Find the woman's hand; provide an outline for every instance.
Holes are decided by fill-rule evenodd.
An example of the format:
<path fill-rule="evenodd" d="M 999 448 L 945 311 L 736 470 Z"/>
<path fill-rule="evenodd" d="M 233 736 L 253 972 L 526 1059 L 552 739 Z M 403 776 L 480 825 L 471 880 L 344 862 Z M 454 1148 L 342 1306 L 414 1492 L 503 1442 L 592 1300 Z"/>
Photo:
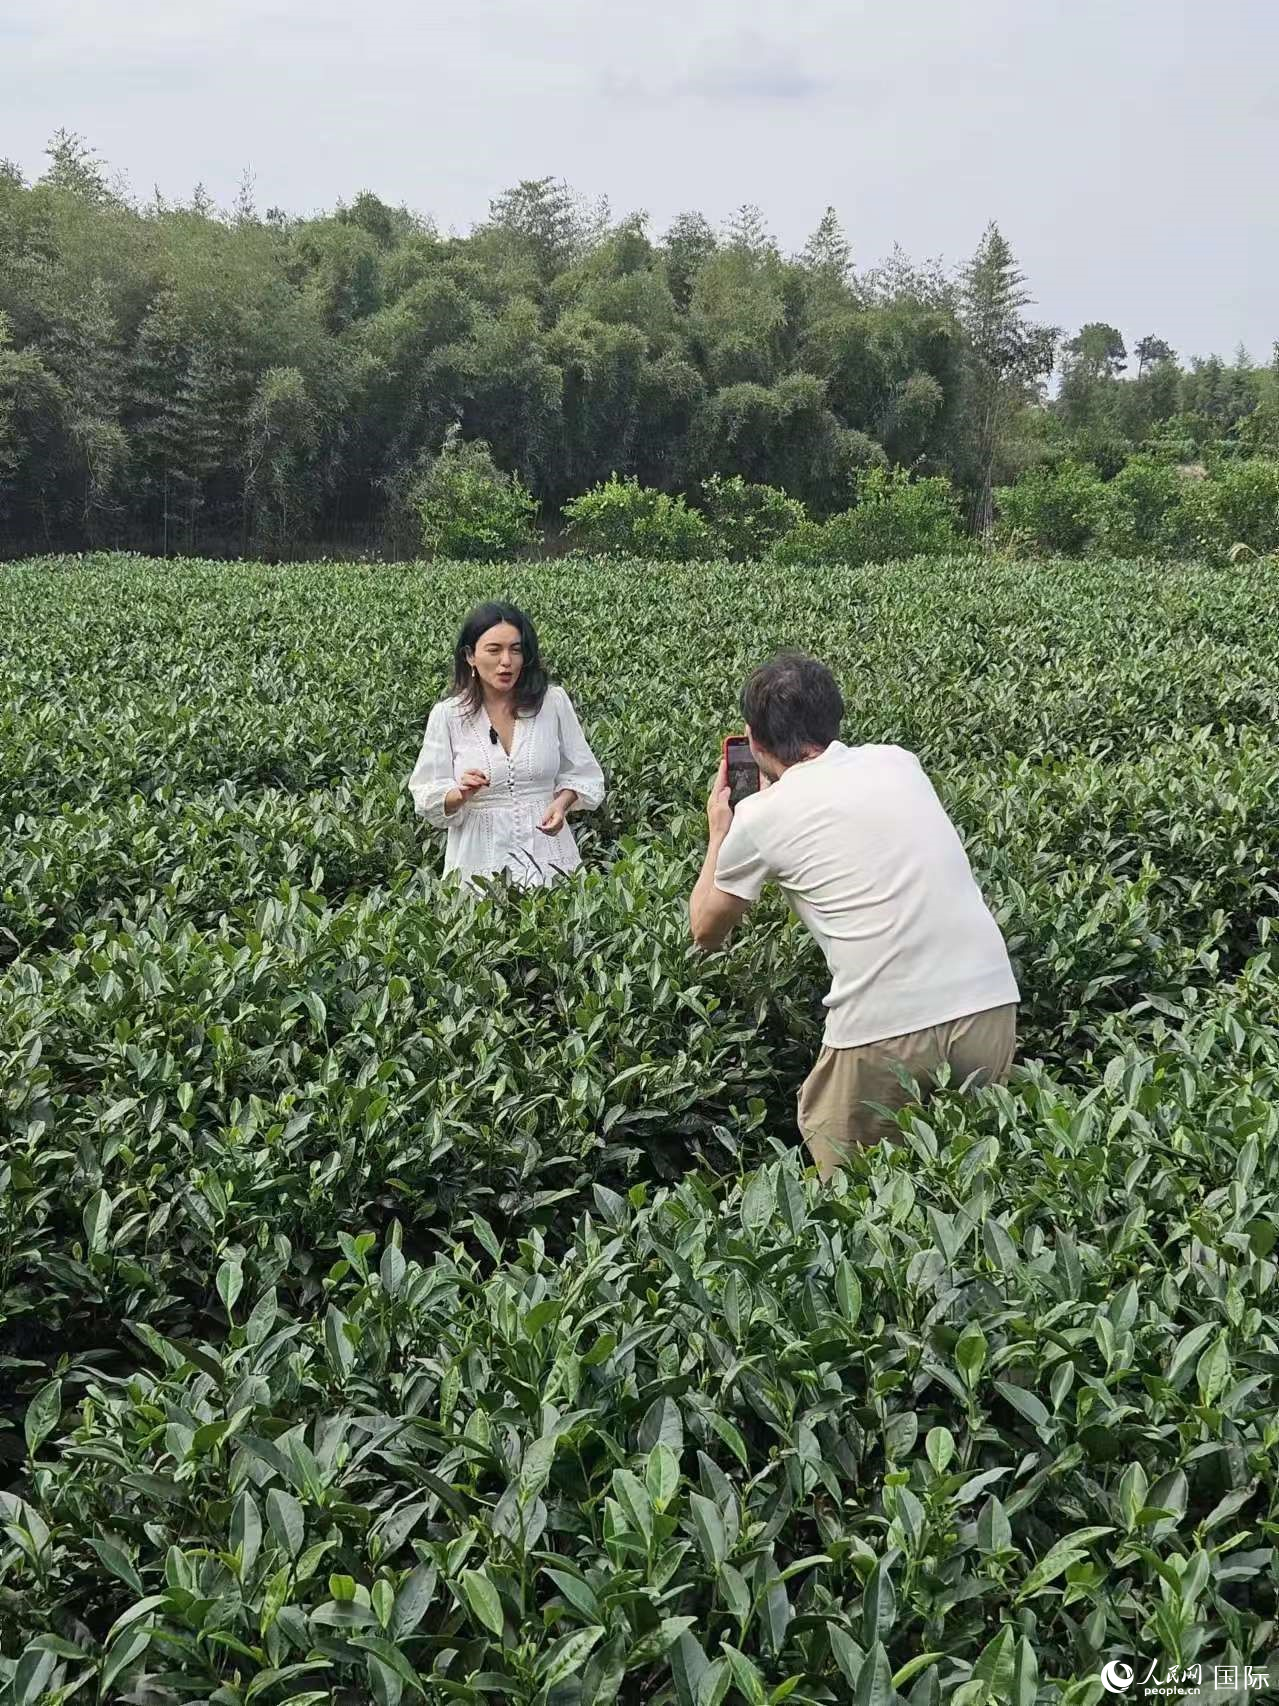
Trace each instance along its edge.
<path fill-rule="evenodd" d="M 444 804 L 445 816 L 452 816 L 478 792 L 489 785 L 489 778 L 485 772 L 474 769 L 467 769 L 445 797 Z"/>
<path fill-rule="evenodd" d="M 576 799 L 576 794 L 571 790 L 565 790 L 556 796 L 538 826 L 541 832 L 549 836 L 557 834 L 563 828 L 568 811 Z"/>

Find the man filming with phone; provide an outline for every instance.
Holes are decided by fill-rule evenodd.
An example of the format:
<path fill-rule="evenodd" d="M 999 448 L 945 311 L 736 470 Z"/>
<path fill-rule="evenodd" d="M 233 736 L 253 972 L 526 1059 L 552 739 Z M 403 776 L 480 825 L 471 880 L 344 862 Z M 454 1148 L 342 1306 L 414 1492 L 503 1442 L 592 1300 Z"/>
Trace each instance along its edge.
<path fill-rule="evenodd" d="M 916 756 L 894 745 L 845 746 L 838 737 L 845 707 L 838 685 L 825 664 L 788 652 L 755 670 L 740 698 L 747 734 L 727 743 L 708 801 L 709 847 L 690 901 L 691 932 L 700 949 L 719 949 L 768 881 L 775 881 L 823 951 L 831 977 L 822 1052 L 798 1095 L 799 1128 L 822 1177 L 828 1179 L 854 1148 L 875 1143 L 891 1128 L 876 1107 L 899 1109 L 909 1098 L 900 1071 L 928 1092 L 944 1062 L 954 1083 L 1003 1081 L 1013 1061 L 1019 993 L 1000 930 L 982 898 L 959 837 Z"/>

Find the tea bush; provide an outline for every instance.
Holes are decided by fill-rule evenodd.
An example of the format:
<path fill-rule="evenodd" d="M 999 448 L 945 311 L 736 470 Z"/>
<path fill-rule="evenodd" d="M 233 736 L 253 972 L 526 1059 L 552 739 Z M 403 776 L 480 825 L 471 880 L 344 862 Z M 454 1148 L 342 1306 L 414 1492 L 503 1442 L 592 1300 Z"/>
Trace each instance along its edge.
<path fill-rule="evenodd" d="M 777 543 L 789 535 L 807 517 L 804 505 L 775 486 L 748 483 L 739 475 L 728 478 L 716 474 L 702 484 L 702 498 L 705 514 L 715 534 L 718 553 L 733 561 L 748 561 L 765 558 Z"/>
<path fill-rule="evenodd" d="M 567 536 L 574 546 L 587 552 L 680 562 L 715 556 L 716 538 L 712 527 L 704 516 L 688 507 L 683 497 L 640 485 L 635 477 L 620 480 L 616 476 L 565 504 L 563 514 L 567 524 Z"/>
<path fill-rule="evenodd" d="M 535 545 L 537 504 L 520 479 L 501 470 L 483 441 L 463 441 L 455 427 L 446 437 L 441 451 L 408 489 L 408 502 L 419 518 L 421 547 L 428 556 L 467 560 L 490 561 L 508 558 Z"/>
<path fill-rule="evenodd" d="M 1243 544 L 1259 554 L 1279 550 L 1279 463 L 1258 458 L 1223 462 L 1212 478 L 1195 489 L 1206 518 L 1205 533 L 1228 550 L 1233 544 Z"/>
<path fill-rule="evenodd" d="M 851 567 L 913 556 L 942 555 L 959 547 L 959 506 L 949 480 L 941 476 L 913 479 L 903 470 L 871 467 L 859 482 L 857 506 L 833 515 L 823 523 L 803 522 L 778 541 L 771 555 L 778 564 L 836 563 Z"/>
<path fill-rule="evenodd" d="M 1187 504 L 1187 482 L 1176 467 L 1151 457 L 1135 457 L 1106 485 L 1098 528 L 1101 541 L 1118 555 L 1134 557 L 1155 554 L 1175 554 L 1193 539 L 1193 520 Z"/>
<path fill-rule="evenodd" d="M 909 1700 L 915 1706 L 1096 1706 L 1104 1661 L 1273 1666 L 1279 1473 L 1275 1244 L 1279 1241 L 1279 978 L 1270 937 L 1279 881 L 1277 581 L 1268 564 L 922 561 L 889 569 L 575 562 L 513 569 L 153 564 L 116 557 L 37 562 L 0 570 L 0 1141 L 0 1701 L 216 1702 L 221 1706 L 496 1699 L 548 1706 Z M 820 648 L 845 684 L 849 738 L 903 741 L 934 775 L 1010 942 L 1023 991 L 1022 1066 L 1009 1087 L 902 1113 L 901 1139 L 820 1192 L 794 1149 L 793 1094 L 820 1037 L 823 972 L 812 946 L 775 899 L 716 957 L 689 950 L 684 902 L 703 850 L 703 796 L 746 669 L 784 644 Z M 526 605 L 604 763 L 611 794 L 580 834 L 587 870 L 548 893 L 460 896 L 402 786 L 464 610 L 496 592 Z"/>
<path fill-rule="evenodd" d="M 1013 485 L 999 489 L 997 500 L 1001 531 L 1027 540 L 1035 549 L 1045 554 L 1082 552 L 1101 527 L 1107 490 L 1095 467 L 1067 460 L 1051 468 L 1036 468 L 1029 470 Z"/>

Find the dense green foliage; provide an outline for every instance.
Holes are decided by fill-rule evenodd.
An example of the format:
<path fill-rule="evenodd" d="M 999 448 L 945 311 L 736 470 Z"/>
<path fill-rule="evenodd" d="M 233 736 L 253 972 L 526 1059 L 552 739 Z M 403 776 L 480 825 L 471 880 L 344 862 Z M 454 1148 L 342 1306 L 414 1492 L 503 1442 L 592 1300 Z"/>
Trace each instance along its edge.
<path fill-rule="evenodd" d="M 1058 336 L 1027 318 L 1031 301 L 1009 245 L 993 226 L 958 275 L 903 260 L 857 269 L 832 212 L 799 255 L 785 256 L 749 206 L 719 231 L 693 213 L 657 235 L 641 214 L 617 219 L 547 178 L 499 196 L 469 235 L 445 237 L 425 219 L 364 193 L 320 218 L 257 211 L 248 195 L 224 214 L 198 192 L 189 204 L 135 203 L 76 138 L 58 136 L 46 171 L 34 185 L 0 161 L 0 551 L 128 544 L 163 553 L 304 555 L 309 541 L 353 553 L 415 556 L 423 547 L 408 491 L 453 429 L 488 446 L 498 468 L 524 482 L 551 531 L 564 504 L 615 475 L 700 505 L 704 481 L 718 476 L 781 489 L 820 519 L 849 508 L 865 471 L 893 466 L 952 481 L 967 522 L 982 532 L 993 518 L 993 491 L 1029 468 L 1073 458 L 1110 478 L 1143 449 L 1176 458 L 1275 456 L 1279 448 L 1279 374 L 1249 361 L 1195 361 L 1184 371 L 1160 338 L 1143 338 L 1132 374 L 1117 331 L 1094 323 L 1064 345 L 1061 396 L 1044 402 Z"/>
<path fill-rule="evenodd" d="M 1279 974 L 1268 942 L 1279 877 L 1279 584 L 1267 566 L 1156 568 L 1105 559 L 1026 566 L 947 558 L 880 570 L 565 563 L 493 574 L 476 568 L 217 567 L 104 558 L 27 563 L 0 573 L 0 787 L 9 830 L 0 854 L 0 1700 L 125 1699 L 227 1706 L 492 1699 L 548 1706 L 912 1700 L 918 1706 L 1093 1706 L 1104 1657 L 1145 1655 L 1169 1665 L 1265 1662 L 1275 1626 L 1279 1352 L 1274 1324 L 1279 1190 Z M 793 1092 L 820 1034 L 822 969 L 806 936 L 772 900 L 723 955 L 690 952 L 684 902 L 703 847 L 703 793 L 745 669 L 785 643 L 820 649 L 845 683 L 849 737 L 905 742 L 934 774 L 1010 941 L 1023 990 L 1023 1067 L 1008 1088 L 902 1115 L 902 1137 L 820 1193 L 793 1148 Z M 552 892 L 465 900 L 448 886 L 402 787 L 465 606 L 498 591 L 526 604 L 604 764 L 611 794 L 581 838 L 588 869 Z"/>
<path fill-rule="evenodd" d="M 912 479 L 902 470 L 872 469 L 860 482 L 857 505 L 819 524 L 811 522 L 796 527 L 773 548 L 772 556 L 781 563 L 801 564 L 837 563 L 852 567 L 921 555 L 942 555 L 960 543 L 959 508 L 949 482 L 943 477 Z"/>
<path fill-rule="evenodd" d="M 1145 455 L 1131 460 L 1108 482 L 1089 464 L 1070 460 L 1029 470 L 1017 483 L 998 492 L 1001 535 L 1005 542 L 1026 545 L 1041 553 L 1079 554 L 1100 544 L 1132 556 L 1190 557 L 1197 555 L 1223 560 L 1239 546 L 1252 555 L 1279 553 L 1279 462 L 1263 458 L 1214 461 L 1212 468 L 1181 469 Z"/>
<path fill-rule="evenodd" d="M 806 518 L 805 506 L 776 487 L 746 482 L 739 476 L 727 478 L 716 475 L 704 483 L 700 500 L 713 533 L 718 554 L 733 561 L 748 561 L 768 557 Z"/>
<path fill-rule="evenodd" d="M 1081 552 L 1099 530 L 1105 501 L 1105 487 L 1097 471 L 1089 465 L 1066 461 L 1051 469 L 1044 467 L 1029 470 L 1016 485 L 1003 489 L 999 495 L 1000 517 L 1008 536 L 1023 536 L 1041 552 L 1073 554 Z"/>
<path fill-rule="evenodd" d="M 440 452 L 408 487 L 408 500 L 418 519 L 421 547 L 427 556 L 462 561 L 491 561 L 511 558 L 534 545 L 536 504 L 518 479 L 497 468 L 485 444 L 462 441 L 454 428 L 449 431 Z"/>
<path fill-rule="evenodd" d="M 576 547 L 590 553 L 630 555 L 668 562 L 685 562 L 714 556 L 715 536 L 705 518 L 687 505 L 684 499 L 615 476 L 566 504 L 564 511 L 568 537 Z"/>

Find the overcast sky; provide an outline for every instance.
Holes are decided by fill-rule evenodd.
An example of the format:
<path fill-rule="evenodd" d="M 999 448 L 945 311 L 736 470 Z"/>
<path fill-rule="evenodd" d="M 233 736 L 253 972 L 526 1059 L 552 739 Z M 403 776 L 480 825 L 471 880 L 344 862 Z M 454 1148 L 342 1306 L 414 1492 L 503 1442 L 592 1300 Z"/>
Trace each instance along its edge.
<path fill-rule="evenodd" d="M 1072 330 L 1087 319 L 1109 319 L 1132 341 L 1154 331 L 1184 353 L 1231 352 L 1240 339 L 1262 360 L 1279 334 L 1279 78 L 1279 5 L 1264 0 L 842 0 L 360 0 L 0 0 L 0 151 L 35 176 L 48 138 L 59 125 L 78 132 L 142 194 L 186 195 L 198 180 L 228 204 L 246 167 L 255 175 L 258 205 L 314 212 L 367 187 L 463 230 L 485 214 L 490 198 L 522 177 L 560 176 L 589 196 L 608 195 L 615 215 L 646 208 L 659 232 L 679 210 L 700 209 L 718 223 L 743 201 L 758 202 L 785 248 L 798 248 L 828 203 L 836 206 L 861 265 L 884 257 L 896 240 L 913 256 L 963 260 L 990 218 L 998 219 L 1027 270 L 1043 318 Z"/>

